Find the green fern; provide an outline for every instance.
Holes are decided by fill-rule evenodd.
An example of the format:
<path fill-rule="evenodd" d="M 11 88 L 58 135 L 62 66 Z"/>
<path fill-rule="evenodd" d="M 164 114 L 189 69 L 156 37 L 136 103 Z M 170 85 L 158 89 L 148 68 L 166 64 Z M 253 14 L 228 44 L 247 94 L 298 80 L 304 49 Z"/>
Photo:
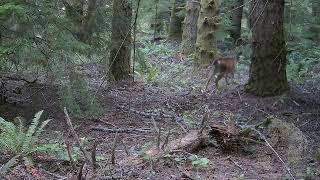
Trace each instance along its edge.
<path fill-rule="evenodd" d="M 34 115 L 36 116 L 32 119 L 32 123 L 29 127 L 25 133 L 23 130 L 23 125 L 22 121 L 17 121 L 20 123 L 17 126 L 12 123 L 7 121 L 0 117 L 0 154 L 8 154 L 13 156 L 9 161 L 0 168 L 0 174 L 4 173 L 11 167 L 15 165 L 18 161 L 18 160 L 25 156 L 24 164 L 28 166 L 33 166 L 32 154 L 36 152 L 46 153 L 52 155 L 58 152 L 63 153 L 62 149 L 58 143 L 40 144 L 37 143 L 39 136 L 45 127 L 50 121 L 50 119 L 44 121 L 40 124 L 40 119 L 43 112 L 44 111 L 40 111 Z"/>

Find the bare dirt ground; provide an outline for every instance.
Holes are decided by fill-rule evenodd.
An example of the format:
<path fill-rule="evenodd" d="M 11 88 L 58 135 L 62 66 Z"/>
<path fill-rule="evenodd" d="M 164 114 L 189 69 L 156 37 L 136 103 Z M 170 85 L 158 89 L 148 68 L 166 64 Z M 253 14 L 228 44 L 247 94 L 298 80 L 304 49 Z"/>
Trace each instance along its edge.
<path fill-rule="evenodd" d="M 162 141 L 170 128 L 171 133 L 169 140 L 184 136 L 190 130 L 199 128 L 204 111 L 204 107 L 208 105 L 210 114 L 209 125 L 218 124 L 223 125 L 232 119 L 239 124 L 252 125 L 263 121 L 268 117 L 272 116 L 287 122 L 294 123 L 308 139 L 307 152 L 301 164 L 296 168 L 292 168 L 293 174 L 304 172 L 303 176 L 307 177 L 307 170 L 311 168 L 314 174 L 310 179 L 320 179 L 319 163 L 315 160 L 315 156 L 320 147 L 320 106 L 319 85 L 305 83 L 301 85 L 291 83 L 291 91 L 287 94 L 279 97 L 261 98 L 246 94 L 243 90 L 243 85 L 247 78 L 245 71 L 239 73 L 232 85 L 224 86 L 220 93 L 212 86 L 210 92 L 200 92 L 206 77 L 206 71 L 196 73 L 192 73 L 190 61 L 181 62 L 175 55 L 167 58 L 156 56 L 149 57 L 163 69 L 155 82 L 149 83 L 138 81 L 133 83 L 123 82 L 116 84 L 107 83 L 98 93 L 99 101 L 103 107 L 104 113 L 103 117 L 95 119 L 81 118 L 71 118 L 80 137 L 86 137 L 90 143 L 86 146 L 89 151 L 94 141 L 99 141 L 97 149 L 97 156 L 101 157 L 95 178 L 90 167 L 84 169 L 88 179 L 168 179 L 248 179 L 252 180 L 269 179 L 282 179 L 289 177 L 283 164 L 270 148 L 262 144 L 252 144 L 246 152 L 231 151 L 227 152 L 215 147 L 205 147 L 196 152 L 191 153 L 201 158 L 206 158 L 210 161 L 207 168 L 195 168 L 187 158 L 191 156 L 190 152 L 175 152 L 152 163 L 148 159 L 142 164 L 135 166 L 128 164 L 120 166 L 119 162 L 129 156 L 140 155 L 149 147 L 155 144 L 156 135 L 153 130 L 153 121 L 162 129 Z M 43 84 L 35 84 L 27 88 L 31 99 L 24 104 L 10 105 L 0 105 L 0 116 L 6 119 L 12 119 L 17 116 L 22 116 L 29 119 L 38 111 L 42 109 L 45 111 L 44 117 L 53 119 L 48 126 L 41 137 L 41 141 L 45 142 L 62 134 L 67 139 L 74 141 L 65 122 L 65 116 L 60 105 L 56 87 Z M 14 168 L 5 178 L 9 179 L 63 179 L 73 174 L 70 163 L 55 161 L 39 162 L 37 167 L 29 169 L 21 165 Z M 111 165 L 111 153 L 116 133 L 92 130 L 96 127 L 102 127 L 112 129 L 123 129 L 134 128 L 142 131 L 129 131 L 117 133 L 117 135 L 121 141 L 116 148 L 115 154 L 116 165 Z M 101 68 L 94 64 L 90 64 L 79 67 L 90 81 L 93 89 L 97 88 L 101 74 L 89 70 Z M 274 148 L 287 165 L 291 165 L 286 157 L 287 148 L 285 144 L 278 143 Z M 179 122 L 173 118 L 162 115 L 166 114 L 183 119 Z"/>

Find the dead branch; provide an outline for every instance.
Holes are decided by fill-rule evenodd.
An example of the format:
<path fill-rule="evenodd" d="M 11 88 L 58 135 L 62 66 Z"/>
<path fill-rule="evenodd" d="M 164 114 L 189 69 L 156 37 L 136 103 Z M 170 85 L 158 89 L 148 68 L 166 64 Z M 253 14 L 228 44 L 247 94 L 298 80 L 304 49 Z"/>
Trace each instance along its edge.
<path fill-rule="evenodd" d="M 254 128 L 250 128 L 254 131 L 259 134 L 260 137 L 265 141 L 267 146 L 272 150 L 277 157 L 282 163 L 291 177 L 294 179 L 292 180 L 295 180 L 295 178 L 291 172 L 291 170 L 288 166 L 280 156 L 277 152 L 268 141 L 264 135 L 259 131 Z"/>
<path fill-rule="evenodd" d="M 170 133 L 171 129 L 169 128 L 167 135 L 163 144 L 162 145 L 161 149 L 164 150 L 165 150 L 166 147 L 169 141 Z"/>
<path fill-rule="evenodd" d="M 111 154 L 111 164 L 114 165 L 115 165 L 115 151 L 117 144 L 118 138 L 118 134 L 116 134 L 114 140 L 112 149 Z"/>
<path fill-rule="evenodd" d="M 203 116 L 199 132 L 200 135 L 206 127 L 209 119 L 209 110 L 207 104 L 205 107 L 205 112 Z"/>
<path fill-rule="evenodd" d="M 28 80 L 24 78 L 17 75 L 13 76 L 1 76 L 0 74 L 0 78 L 4 78 L 8 80 L 15 81 L 23 81 L 29 84 L 34 84 L 38 79 L 37 78 L 31 81 Z"/>
<path fill-rule="evenodd" d="M 64 111 L 66 118 L 67 123 L 74 138 L 75 138 L 78 145 L 83 154 L 85 159 L 88 163 L 89 164 L 93 165 L 92 164 L 92 162 L 90 158 L 90 157 L 87 152 L 83 147 L 80 142 L 80 140 L 76 132 L 75 131 L 70 118 L 67 111 L 66 107 L 64 107 Z"/>
<path fill-rule="evenodd" d="M 92 158 L 93 170 L 94 174 L 96 171 L 97 164 L 96 161 L 96 151 L 98 143 L 99 142 L 95 141 L 94 142 L 92 149 L 91 158 Z"/>
<path fill-rule="evenodd" d="M 66 146 L 67 150 L 67 153 L 69 157 L 70 162 L 74 170 L 76 170 L 77 169 L 72 156 L 72 144 L 71 146 L 68 142 L 67 144 L 67 148 Z"/>
<path fill-rule="evenodd" d="M 93 127 L 92 130 L 105 132 L 112 133 L 148 133 L 152 132 L 151 129 L 147 128 L 140 129 L 136 128 L 129 128 L 123 129 L 119 128 L 115 129 L 108 128 L 98 127 Z"/>

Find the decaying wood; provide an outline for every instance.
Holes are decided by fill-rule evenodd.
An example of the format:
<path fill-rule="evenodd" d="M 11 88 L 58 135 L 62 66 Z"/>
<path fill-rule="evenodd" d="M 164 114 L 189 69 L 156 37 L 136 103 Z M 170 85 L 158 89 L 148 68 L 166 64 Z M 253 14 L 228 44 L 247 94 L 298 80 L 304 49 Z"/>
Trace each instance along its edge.
<path fill-rule="evenodd" d="M 198 133 L 198 131 L 191 131 L 185 136 L 181 138 L 173 140 L 167 144 L 165 149 L 163 151 L 162 149 L 155 146 L 146 151 L 144 155 L 153 159 L 157 159 L 161 157 L 166 153 L 168 153 L 172 152 L 176 150 L 184 150 L 188 152 L 193 152 L 195 151 L 205 143 L 209 137 L 208 138 L 208 133 L 205 132 L 201 134 Z M 131 156 L 121 161 L 120 164 L 125 165 L 137 165 L 143 163 L 143 160 L 139 157 L 133 157 Z"/>
<path fill-rule="evenodd" d="M 144 157 L 150 157 L 150 159 L 156 159 L 160 158 L 164 155 L 169 153 L 173 153 L 178 151 L 191 152 L 195 152 L 202 148 L 202 147 L 207 146 L 210 144 L 211 139 L 214 139 L 217 143 L 215 145 L 223 150 L 234 150 L 236 151 L 242 148 L 246 144 L 253 141 L 248 141 L 248 139 L 251 139 L 247 134 L 245 135 L 242 134 L 240 128 L 234 124 L 230 123 L 226 126 L 219 126 L 217 125 L 213 126 L 208 130 L 202 130 L 202 132 L 198 131 L 191 131 L 183 137 L 174 140 L 170 142 L 164 142 L 166 144 L 164 149 L 160 148 L 156 145 L 152 147 L 144 153 Z M 129 157 L 121 161 L 119 165 L 133 165 L 133 166 L 141 164 L 144 162 L 142 157 L 136 156 L 129 156 Z"/>

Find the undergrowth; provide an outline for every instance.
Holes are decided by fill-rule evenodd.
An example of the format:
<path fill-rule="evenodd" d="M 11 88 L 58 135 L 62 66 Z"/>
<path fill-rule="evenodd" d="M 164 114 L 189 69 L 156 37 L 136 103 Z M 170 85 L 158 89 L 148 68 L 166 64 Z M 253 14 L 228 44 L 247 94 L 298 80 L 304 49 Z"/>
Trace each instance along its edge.
<path fill-rule="evenodd" d="M 27 130 L 24 130 L 23 123 L 21 120 L 17 126 L 11 122 L 7 121 L 0 117 L 0 130 L 1 134 L 0 141 L 0 155 L 5 156 L 10 156 L 11 158 L 8 162 L 0 167 L 0 175 L 6 173 L 9 168 L 17 164 L 19 160 L 23 160 L 23 163 L 27 166 L 33 166 L 33 162 L 32 155 L 35 153 L 45 153 L 50 155 L 60 151 L 61 152 L 60 144 L 54 143 L 42 144 L 38 143 L 39 137 L 42 132 L 47 124 L 51 121 L 50 119 L 40 122 L 41 114 L 42 116 L 43 111 L 39 111 L 35 116 L 32 121 L 31 125 L 29 126 Z"/>

